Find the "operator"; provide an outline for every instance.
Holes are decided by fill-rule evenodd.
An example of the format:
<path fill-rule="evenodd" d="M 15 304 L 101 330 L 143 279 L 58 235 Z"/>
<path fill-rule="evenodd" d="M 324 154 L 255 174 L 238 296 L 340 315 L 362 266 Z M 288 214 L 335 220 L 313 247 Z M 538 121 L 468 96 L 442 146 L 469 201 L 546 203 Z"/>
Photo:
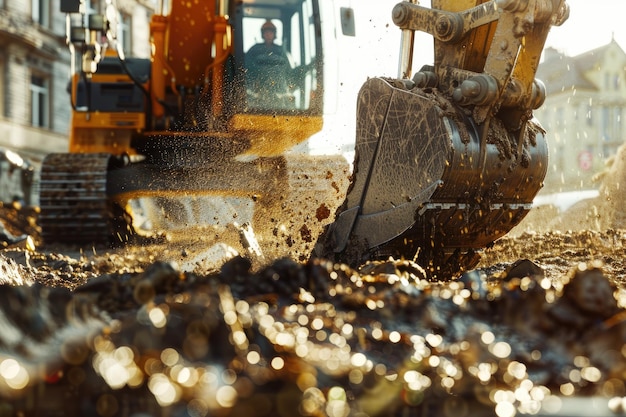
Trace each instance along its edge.
<path fill-rule="evenodd" d="M 268 19 L 261 27 L 261 34 L 264 41 L 251 47 L 246 54 L 246 63 L 253 65 L 259 61 L 271 61 L 288 65 L 288 59 L 284 49 L 280 46 L 275 44 L 276 34 L 277 30 L 275 25 Z"/>
<path fill-rule="evenodd" d="M 265 108 L 285 107 L 289 104 L 280 100 L 286 100 L 289 90 L 288 86 L 292 70 L 288 56 L 283 47 L 274 43 L 276 36 L 276 26 L 268 19 L 261 27 L 262 42 L 251 47 L 245 55 L 245 64 L 247 72 L 248 102 L 254 106 Z"/>

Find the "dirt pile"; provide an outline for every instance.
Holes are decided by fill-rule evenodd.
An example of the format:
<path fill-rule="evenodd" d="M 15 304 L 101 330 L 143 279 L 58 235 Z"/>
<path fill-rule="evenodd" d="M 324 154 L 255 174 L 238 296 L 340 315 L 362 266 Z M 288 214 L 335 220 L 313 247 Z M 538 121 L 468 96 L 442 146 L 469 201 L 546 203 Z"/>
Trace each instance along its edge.
<path fill-rule="evenodd" d="M 555 206 L 544 206 L 533 209 L 524 221 L 512 232 L 519 233 L 526 230 L 543 231 L 580 231 L 589 230 L 594 231 L 617 230 L 626 229 L 626 211 L 623 206 L 626 199 L 626 146 L 622 145 L 618 150 L 617 154 L 607 161 L 606 168 L 601 174 L 596 177 L 599 192 L 597 197 L 583 200 L 575 204 L 561 214 Z"/>
<path fill-rule="evenodd" d="M 624 201 L 626 201 L 626 146 L 622 145 L 619 149 L 616 155 L 608 161 L 606 170 L 599 176 L 598 180 L 600 183 L 599 192 L 599 196 L 591 201 L 583 202 L 577 207 L 572 208 L 576 210 L 571 214 L 584 213 L 586 221 L 582 224 L 593 230 L 620 229 L 626 228 L 626 210 L 624 210 Z M 563 224 L 577 219 L 564 217 Z"/>
<path fill-rule="evenodd" d="M 465 274 L 458 282 L 427 283 L 420 267 L 409 262 L 368 263 L 361 271 L 319 260 L 303 264 L 283 259 L 254 274 L 248 260 L 234 257 L 218 274 L 203 276 L 180 272 L 169 264 L 156 261 L 140 272 L 101 274 L 72 290 L 41 285 L 4 287 L 1 298 L 4 326 L 13 330 L 0 336 L 4 364 L 14 366 L 14 373 L 0 373 L 0 392 L 11 411 L 40 416 L 43 410 L 68 415 L 151 415 L 348 416 L 442 415 L 449 416 L 512 416 L 519 413 L 557 412 L 573 395 L 618 398 L 626 396 L 625 377 L 626 311 L 623 307 L 624 297 L 597 263 L 580 264 L 566 274 L 550 276 L 537 264 L 524 260 Z M 66 401 L 57 401 L 62 392 Z"/>

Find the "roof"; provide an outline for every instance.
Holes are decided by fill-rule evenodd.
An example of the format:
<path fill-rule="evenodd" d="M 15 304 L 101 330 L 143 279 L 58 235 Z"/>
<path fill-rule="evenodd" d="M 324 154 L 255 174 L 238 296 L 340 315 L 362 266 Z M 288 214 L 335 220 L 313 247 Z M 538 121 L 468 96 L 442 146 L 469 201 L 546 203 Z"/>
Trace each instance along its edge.
<path fill-rule="evenodd" d="M 607 54 L 611 49 L 618 48 L 626 61 L 626 53 L 613 39 L 610 43 L 576 56 L 571 57 L 564 54 L 553 48 L 546 48 L 544 58 L 537 71 L 537 78 L 545 83 L 547 94 L 553 94 L 574 89 L 579 90 L 585 90 L 598 91 L 600 88 L 585 75 L 591 70 L 604 62 L 607 58 Z"/>

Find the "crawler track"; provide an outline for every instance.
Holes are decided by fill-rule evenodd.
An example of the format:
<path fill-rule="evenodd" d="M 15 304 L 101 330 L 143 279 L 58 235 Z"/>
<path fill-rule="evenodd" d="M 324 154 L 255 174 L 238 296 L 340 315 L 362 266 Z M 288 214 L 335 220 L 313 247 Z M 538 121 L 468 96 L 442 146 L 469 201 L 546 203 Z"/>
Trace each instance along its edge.
<path fill-rule="evenodd" d="M 42 165 L 40 191 L 40 203 L 41 211 L 39 219 L 42 230 L 42 236 L 45 241 L 65 242 L 70 243 L 99 242 L 108 238 L 111 233 L 110 204 L 107 198 L 107 171 L 111 158 L 110 154 L 50 154 L 44 161 Z"/>

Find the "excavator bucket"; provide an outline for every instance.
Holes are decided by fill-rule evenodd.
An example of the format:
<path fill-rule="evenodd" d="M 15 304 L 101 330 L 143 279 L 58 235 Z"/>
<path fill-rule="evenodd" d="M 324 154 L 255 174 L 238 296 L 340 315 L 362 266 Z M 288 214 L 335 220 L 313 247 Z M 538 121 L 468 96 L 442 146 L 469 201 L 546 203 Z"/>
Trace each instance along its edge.
<path fill-rule="evenodd" d="M 565 17 L 563 1 L 523 1 L 472 3 L 467 10 L 458 10 L 460 2 L 434 1 L 432 10 L 405 1 L 394 8 L 394 20 L 402 29 L 431 31 L 435 37 L 435 67 L 423 67 L 411 80 L 371 78 L 362 87 L 358 96 L 354 171 L 351 186 L 334 222 L 319 239 L 316 254 L 356 265 L 371 259 L 393 257 L 417 260 L 434 279 L 447 279 L 475 266 L 479 262 L 478 250 L 486 247 L 517 225 L 529 211 L 546 174 L 548 154 L 544 131 L 532 117 L 532 110 L 543 102 L 544 87 L 534 76 L 549 27 Z M 529 25 L 522 27 L 516 23 L 522 17 Z M 441 30 L 446 24 L 451 36 Z"/>
<path fill-rule="evenodd" d="M 354 181 L 333 227 L 332 251 L 346 255 L 341 259 L 354 265 L 366 259 L 389 256 L 415 258 L 421 255 L 439 268 L 448 263 L 470 266 L 477 260 L 475 256 L 467 255 L 472 249 L 483 248 L 505 234 L 525 216 L 532 206 L 532 200 L 541 187 L 547 168 L 547 146 L 542 128 L 532 122 L 527 124 L 521 154 L 517 153 L 517 138 L 507 132 L 501 123 L 492 123 L 485 143 L 481 143 L 480 128 L 457 106 L 435 93 L 408 90 L 403 83 L 375 78 L 365 84 L 359 93 Z M 406 114 L 413 115 L 407 124 Z M 453 252 L 457 257 L 450 259 Z"/>

